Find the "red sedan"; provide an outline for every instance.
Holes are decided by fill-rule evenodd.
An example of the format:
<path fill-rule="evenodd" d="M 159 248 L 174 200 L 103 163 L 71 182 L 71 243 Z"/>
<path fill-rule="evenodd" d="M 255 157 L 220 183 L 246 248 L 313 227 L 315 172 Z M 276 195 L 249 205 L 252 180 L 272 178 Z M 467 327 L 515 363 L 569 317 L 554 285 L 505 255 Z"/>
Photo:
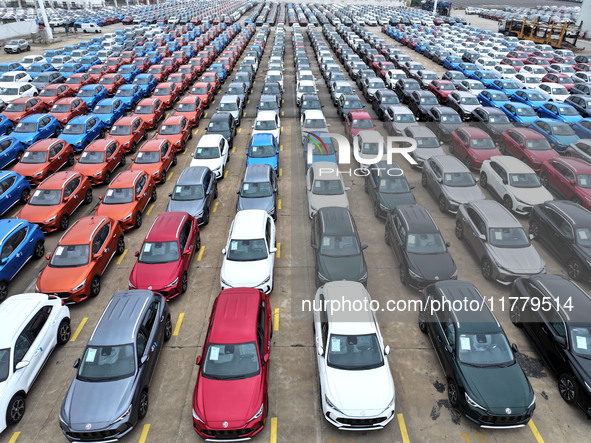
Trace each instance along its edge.
<path fill-rule="evenodd" d="M 39 141 L 30 146 L 23 155 L 19 162 L 12 167 L 12 170 L 25 177 L 31 185 L 37 185 L 67 164 L 71 167 L 75 162 L 74 152 L 70 144 L 60 139 L 53 138 Z"/>
<path fill-rule="evenodd" d="M 202 117 L 203 111 L 203 105 L 199 97 L 193 95 L 189 95 L 184 97 L 178 103 L 174 116 L 185 116 L 188 120 L 190 128 L 198 126 L 200 118 Z"/>
<path fill-rule="evenodd" d="M 75 94 L 84 86 L 90 84 L 96 83 L 99 79 L 95 80 L 89 73 L 75 73 L 68 77 L 65 83 L 70 86 Z"/>
<path fill-rule="evenodd" d="M 221 79 L 217 72 L 206 72 L 200 77 L 200 82 L 204 82 L 209 83 L 211 84 L 214 91 L 218 91 L 221 85 Z"/>
<path fill-rule="evenodd" d="M 83 150 L 78 162 L 74 165 L 73 170 L 85 175 L 94 186 L 102 183 L 109 184 L 114 171 L 119 165 L 123 166 L 126 162 L 125 153 L 123 149 L 115 139 L 99 139 L 94 141 Z"/>
<path fill-rule="evenodd" d="M 545 161 L 541 169 L 540 182 L 547 188 L 553 191 L 562 198 L 580 204 L 591 211 L 591 165 L 584 161 L 576 158 L 561 158 Z"/>
<path fill-rule="evenodd" d="M 186 144 L 187 140 L 192 138 L 192 131 L 187 118 L 181 115 L 177 116 L 176 114 L 164 120 L 156 136 L 156 139 L 164 139 L 169 141 L 175 151 L 178 152 L 183 150 Z"/>
<path fill-rule="evenodd" d="M 27 116 L 33 114 L 45 112 L 48 106 L 42 100 L 37 97 L 22 97 L 14 100 L 10 103 L 2 113 L 7 118 L 15 124 Z"/>
<path fill-rule="evenodd" d="M 98 83 L 102 85 L 106 88 L 109 95 L 112 97 L 120 86 L 126 83 L 124 77 L 119 73 L 109 73 L 111 74 L 106 74 L 100 79 Z"/>
<path fill-rule="evenodd" d="M 168 77 L 169 73 L 166 67 L 162 65 L 153 65 L 148 69 L 148 73 L 152 74 L 156 78 L 158 82 L 162 82 L 166 81 L 167 77 Z"/>
<path fill-rule="evenodd" d="M 99 64 L 91 67 L 87 72 L 88 75 L 92 78 L 94 83 L 98 82 L 102 76 L 108 73 L 112 72 L 110 66 L 103 64 Z"/>
<path fill-rule="evenodd" d="M 542 78 L 541 82 L 550 82 L 559 84 L 564 87 L 569 91 L 571 90 L 574 85 L 574 81 L 572 79 L 568 74 L 556 73 L 548 73 Z"/>
<path fill-rule="evenodd" d="M 136 153 L 137 147 L 141 140 L 145 138 L 146 126 L 142 118 L 136 115 L 133 115 L 129 117 L 122 117 L 114 123 L 109 133 L 108 139 L 115 139 L 120 145 L 126 154 L 130 152 Z"/>
<path fill-rule="evenodd" d="M 513 128 L 502 133 L 499 146 L 500 150 L 504 155 L 509 154 L 523 161 L 536 171 L 540 171 L 544 161 L 555 159 L 560 157 L 559 153 L 553 149 L 546 138 L 538 132 L 528 128 Z"/>
<path fill-rule="evenodd" d="M 59 99 L 66 97 L 72 97 L 75 93 L 71 86 L 63 84 L 52 84 L 43 88 L 39 93 L 38 98 L 46 104 L 49 108 L 55 104 Z"/>
<path fill-rule="evenodd" d="M 345 132 L 351 143 L 353 139 L 359 132 L 365 130 L 375 130 L 375 125 L 372 120 L 371 117 L 367 111 L 349 111 L 345 117 Z"/>
<path fill-rule="evenodd" d="M 183 73 L 177 72 L 178 73 L 174 73 L 169 76 L 167 82 L 176 84 L 180 91 L 180 93 L 184 92 L 190 84 L 190 79 L 187 75 Z"/>
<path fill-rule="evenodd" d="M 462 127 L 453 131 L 451 135 L 450 152 L 455 155 L 466 164 L 469 169 L 473 169 L 480 170 L 483 161 L 490 159 L 491 156 L 502 155 L 489 135 L 481 129 L 473 127 Z"/>
<path fill-rule="evenodd" d="M 74 117 L 84 114 L 87 108 L 86 103 L 78 97 L 67 97 L 59 100 L 54 104 L 50 111 L 50 112 L 59 122 L 63 127 Z"/>
<path fill-rule="evenodd" d="M 151 97 L 156 97 L 160 99 L 166 108 L 171 108 L 174 103 L 177 100 L 180 93 L 180 88 L 174 83 L 168 82 L 158 84 Z"/>

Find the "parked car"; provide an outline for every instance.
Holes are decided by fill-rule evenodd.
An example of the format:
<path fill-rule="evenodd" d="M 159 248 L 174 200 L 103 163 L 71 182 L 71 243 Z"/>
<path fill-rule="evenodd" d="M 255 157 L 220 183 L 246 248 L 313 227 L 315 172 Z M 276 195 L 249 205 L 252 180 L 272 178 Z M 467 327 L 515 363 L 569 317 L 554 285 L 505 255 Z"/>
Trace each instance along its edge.
<path fill-rule="evenodd" d="M 278 197 L 277 174 L 269 164 L 254 164 L 247 166 L 239 188 L 237 192 L 238 196 L 236 207 L 236 211 L 255 209 L 261 209 L 270 214 L 273 220 L 277 221 L 277 203 Z"/>
<path fill-rule="evenodd" d="M 166 212 L 177 211 L 185 212 L 194 217 L 198 225 L 205 225 L 209 223 L 210 212 L 214 201 L 217 197 L 218 193 L 217 181 L 215 176 L 210 169 L 205 166 L 191 166 L 184 169 L 180 175 L 175 185 L 171 194 L 169 194 L 170 200 L 167 205 Z"/>

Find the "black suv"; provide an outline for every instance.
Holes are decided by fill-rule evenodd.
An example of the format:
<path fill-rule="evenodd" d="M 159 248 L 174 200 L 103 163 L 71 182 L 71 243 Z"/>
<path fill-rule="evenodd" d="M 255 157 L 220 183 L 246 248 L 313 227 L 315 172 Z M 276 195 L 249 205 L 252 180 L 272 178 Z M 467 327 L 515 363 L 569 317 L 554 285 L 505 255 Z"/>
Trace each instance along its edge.
<path fill-rule="evenodd" d="M 235 120 L 231 114 L 226 112 L 216 112 L 211 118 L 208 126 L 206 130 L 208 134 L 221 134 L 228 142 L 228 144 L 231 148 L 233 145 L 233 138 L 236 132 Z"/>

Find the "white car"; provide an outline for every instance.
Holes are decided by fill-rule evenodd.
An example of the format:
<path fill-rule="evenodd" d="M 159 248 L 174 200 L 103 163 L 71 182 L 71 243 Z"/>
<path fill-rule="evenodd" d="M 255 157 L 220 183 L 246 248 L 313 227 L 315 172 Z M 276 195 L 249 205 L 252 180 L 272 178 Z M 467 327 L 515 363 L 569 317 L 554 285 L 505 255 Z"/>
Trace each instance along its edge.
<path fill-rule="evenodd" d="M 4 73 L 0 77 L 0 83 L 26 83 L 32 80 L 31 76 L 27 73 L 23 71 L 12 71 Z"/>
<path fill-rule="evenodd" d="M 9 103 L 18 98 L 25 97 L 36 96 L 39 90 L 29 83 L 17 82 L 15 83 L 9 83 L 0 85 L 0 100 L 6 103 Z"/>
<path fill-rule="evenodd" d="M 296 87 L 297 105 L 299 106 L 301 101 L 302 95 L 307 94 L 317 94 L 317 89 L 314 81 L 304 80 L 298 82 Z"/>
<path fill-rule="evenodd" d="M 21 420 L 25 412 L 25 398 L 56 345 L 63 345 L 69 341 L 71 332 L 69 307 L 62 305 L 62 300 L 56 296 L 37 293 L 31 293 L 11 296 L 0 305 L 0 433 L 8 426 L 16 424 Z"/>
<path fill-rule="evenodd" d="M 391 69 L 386 72 L 385 79 L 386 86 L 391 89 L 394 89 L 394 87 L 399 78 L 407 78 L 406 74 L 403 70 L 399 69 Z"/>
<path fill-rule="evenodd" d="M 311 220 L 318 210 L 324 207 L 334 206 L 349 209 L 349 204 L 346 192 L 351 189 L 345 186 L 343 178 L 335 164 L 330 162 L 316 162 L 307 170 L 306 177 L 306 188 L 308 203 L 308 214 Z"/>
<path fill-rule="evenodd" d="M 478 59 L 475 63 L 479 70 L 491 70 L 500 63 L 496 60 L 492 58 L 488 57 L 483 57 Z"/>
<path fill-rule="evenodd" d="M 54 69 L 59 70 L 60 67 L 65 64 L 73 61 L 72 57 L 68 55 L 58 55 L 60 56 L 56 56 L 51 59 L 51 64 L 56 68 Z"/>
<path fill-rule="evenodd" d="M 550 82 L 541 82 L 535 89 L 545 93 L 553 100 L 563 102 L 566 98 L 570 96 L 570 94 L 566 88 L 556 83 Z"/>
<path fill-rule="evenodd" d="M 281 128 L 281 123 L 279 115 L 276 111 L 270 111 L 258 111 L 256 119 L 252 127 L 253 128 L 252 135 L 253 136 L 258 133 L 271 133 L 279 143 Z"/>
<path fill-rule="evenodd" d="M 268 71 L 265 80 L 265 82 L 274 82 L 279 83 L 279 84 L 282 90 L 284 87 L 283 75 L 281 71 L 275 70 L 273 71 Z"/>
<path fill-rule="evenodd" d="M 302 71 L 298 71 L 297 76 L 297 80 L 298 82 L 303 81 L 315 81 L 315 78 L 311 70 L 302 70 Z"/>
<path fill-rule="evenodd" d="M 537 76 L 536 77 L 542 78 L 548 73 L 547 69 L 542 66 L 534 65 L 524 65 L 520 71 L 521 74 Z"/>
<path fill-rule="evenodd" d="M 499 65 L 494 66 L 493 70 L 499 73 L 501 77 L 502 78 L 509 79 L 513 79 L 518 73 L 515 68 L 509 65 L 505 65 L 497 64 Z"/>
<path fill-rule="evenodd" d="M 580 71 L 575 74 L 571 76 L 571 77 L 574 82 L 574 83 L 578 83 L 591 82 L 591 72 L 585 71 Z"/>
<path fill-rule="evenodd" d="M 205 134 L 200 139 L 191 161 L 190 166 L 206 166 L 214 173 L 217 179 L 219 179 L 223 177 L 225 167 L 228 160 L 229 148 L 228 142 L 222 135 L 216 134 Z"/>
<path fill-rule="evenodd" d="M 248 56 L 244 58 L 242 64 L 244 64 L 253 65 L 255 73 L 257 71 L 258 71 L 259 62 L 257 58 L 253 56 Z"/>
<path fill-rule="evenodd" d="M 495 197 L 509 210 L 521 215 L 529 215 L 534 205 L 544 203 L 545 201 L 554 200 L 552 194 L 544 187 L 533 169 L 519 159 L 509 156 L 492 156 L 489 160 L 485 160 L 482 165 L 480 175 L 480 183 L 483 188 L 488 188 Z"/>
<path fill-rule="evenodd" d="M 328 128 L 329 124 L 327 123 L 324 115 L 321 110 L 305 110 L 302 115 L 300 121 L 302 136 L 308 132 L 318 133 L 322 133 L 329 132 Z"/>
<path fill-rule="evenodd" d="M 527 88 L 529 89 L 533 89 L 537 87 L 541 82 L 541 78 L 538 76 L 530 74 L 524 74 L 520 73 L 516 75 L 514 79 L 517 80 Z"/>
<path fill-rule="evenodd" d="M 274 282 L 273 275 L 276 248 L 275 239 L 275 224 L 271 216 L 264 210 L 260 209 L 240 210 L 236 215 L 231 225 L 226 246 L 221 252 L 224 256 L 220 274 L 220 282 L 222 289 L 237 287 L 253 287 L 259 289 L 268 294 L 272 291 Z"/>
<path fill-rule="evenodd" d="M 327 282 L 317 290 L 315 297 L 314 326 L 320 387 L 320 399 L 324 418 L 339 429 L 361 431 L 383 429 L 395 417 L 395 388 L 387 357 L 390 351 L 389 346 L 385 346 L 373 311 L 366 307 L 371 306 L 371 297 L 361 283 L 349 281 Z M 350 310 L 335 308 L 336 302 L 344 300 L 366 308 Z"/>
<path fill-rule="evenodd" d="M 37 63 L 43 63 L 47 62 L 46 58 L 41 55 L 28 55 L 23 58 L 20 62 L 20 64 L 24 67 L 22 68 L 28 69 L 32 64 Z"/>

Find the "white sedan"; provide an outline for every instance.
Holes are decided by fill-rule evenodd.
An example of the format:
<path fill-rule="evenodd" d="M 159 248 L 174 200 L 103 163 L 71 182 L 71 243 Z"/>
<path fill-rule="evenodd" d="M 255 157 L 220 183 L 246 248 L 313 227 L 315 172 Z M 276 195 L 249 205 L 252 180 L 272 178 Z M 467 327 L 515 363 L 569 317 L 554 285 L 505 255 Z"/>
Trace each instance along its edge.
<path fill-rule="evenodd" d="M 190 164 L 190 166 L 206 166 L 214 173 L 217 179 L 222 178 L 227 161 L 228 161 L 229 147 L 227 140 L 221 135 L 217 134 L 206 134 L 200 138 L 196 149 Z"/>
<path fill-rule="evenodd" d="M 541 82 L 535 89 L 541 91 L 545 93 L 550 96 L 552 100 L 562 102 L 571 95 L 566 88 L 556 83 L 550 82 Z"/>
<path fill-rule="evenodd" d="M 28 83 L 17 82 L 15 83 L 9 83 L 0 85 L 0 100 L 6 103 L 9 103 L 18 98 L 25 97 L 29 97 L 36 96 L 38 92 L 37 88 L 32 85 Z"/>
<path fill-rule="evenodd" d="M 59 297 L 32 293 L 11 296 L 0 305 L 0 433 L 10 425 L 18 424 L 25 414 L 25 398 L 56 345 L 63 345 L 69 341 L 71 332 L 69 307 L 63 305 Z"/>
<path fill-rule="evenodd" d="M 271 133 L 279 143 L 280 138 L 281 126 L 281 121 L 279 115 L 276 111 L 270 111 L 267 110 L 263 111 L 259 111 L 253 126 L 252 136 L 258 133 Z"/>
<path fill-rule="evenodd" d="M 26 83 L 31 81 L 32 79 L 30 75 L 24 71 L 12 71 L 4 73 L 0 77 L 0 83 Z"/>
<path fill-rule="evenodd" d="M 346 192 L 351 189 L 345 186 L 342 175 L 334 163 L 328 162 L 316 162 L 307 170 L 306 177 L 306 184 L 308 204 L 308 214 L 311 219 L 318 210 L 324 207 L 340 207 L 349 208 L 348 198 Z"/>

